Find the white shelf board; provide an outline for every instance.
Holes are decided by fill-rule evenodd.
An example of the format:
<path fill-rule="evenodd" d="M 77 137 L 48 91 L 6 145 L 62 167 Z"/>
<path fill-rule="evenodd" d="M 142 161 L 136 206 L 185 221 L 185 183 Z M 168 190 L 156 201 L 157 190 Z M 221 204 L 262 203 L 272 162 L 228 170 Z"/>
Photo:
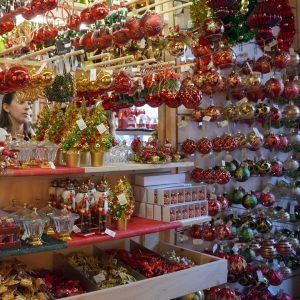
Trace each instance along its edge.
<path fill-rule="evenodd" d="M 155 130 L 148 131 L 147 133 L 147 131 L 131 130 L 120 130 L 122 131 L 116 130 L 116 134 L 119 135 L 129 135 L 140 136 L 151 135 L 149 134 Z"/>
<path fill-rule="evenodd" d="M 191 226 L 195 224 L 203 223 L 211 221 L 212 217 L 210 216 L 202 216 L 200 217 L 196 217 L 191 219 L 187 219 L 181 220 L 180 221 L 183 225 L 183 227 L 187 226 Z"/>

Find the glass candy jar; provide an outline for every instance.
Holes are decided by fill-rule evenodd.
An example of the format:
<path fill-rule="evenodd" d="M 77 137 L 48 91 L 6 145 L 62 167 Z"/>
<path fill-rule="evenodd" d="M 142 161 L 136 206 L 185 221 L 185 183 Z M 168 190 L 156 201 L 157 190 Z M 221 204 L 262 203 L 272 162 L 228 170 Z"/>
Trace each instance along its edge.
<path fill-rule="evenodd" d="M 22 208 L 12 213 L 14 215 L 19 216 L 20 220 L 23 217 L 30 215 L 33 212 L 29 209 L 28 208 L 26 203 L 24 203 Z M 22 223 L 21 222 L 20 231 L 20 236 L 24 236 L 23 235 L 25 231 L 25 229 Z"/>
<path fill-rule="evenodd" d="M 73 239 L 70 235 L 70 234 L 74 225 L 75 220 L 79 218 L 79 215 L 72 213 L 67 210 L 67 206 L 65 204 L 64 209 L 63 209 L 52 215 L 51 217 L 54 221 L 56 228 L 56 229 L 59 234 L 56 238 L 59 240 L 64 241 L 68 241 Z"/>
<path fill-rule="evenodd" d="M 21 169 L 25 168 L 29 168 L 28 163 L 30 159 L 32 149 L 32 145 L 30 143 L 23 140 L 24 136 L 20 136 L 21 140 L 19 142 L 14 145 L 14 150 L 16 150 L 17 159 L 16 160 L 18 161 L 18 165 L 15 166 L 15 168 L 21 168 Z"/>
<path fill-rule="evenodd" d="M 44 229 L 46 223 L 49 222 L 49 218 L 37 213 L 37 209 L 33 207 L 33 212 L 30 214 L 20 219 L 22 223 L 25 228 L 25 233 L 27 237 L 26 242 L 26 244 L 33 246 L 36 246 L 44 244 L 43 243 L 41 239 Z"/>
<path fill-rule="evenodd" d="M 42 163 L 40 166 L 42 168 L 51 168 L 51 163 L 53 163 L 55 159 L 57 151 L 58 151 L 59 147 L 59 145 L 49 142 L 43 142 L 38 145 L 36 149 L 39 160 L 43 162 Z"/>
<path fill-rule="evenodd" d="M 31 211 L 34 207 L 38 209 L 40 214 L 40 209 L 44 208 L 46 206 L 40 203 L 40 198 L 37 197 L 35 201 L 35 203 L 32 203 L 27 206 L 27 208 L 31 209 Z"/>
<path fill-rule="evenodd" d="M 30 142 L 31 146 L 30 161 L 29 160 L 28 165 L 32 166 L 36 166 L 39 164 L 36 162 L 37 156 L 37 148 L 36 150 L 38 142 L 34 137 L 36 135 L 32 135 Z"/>
<path fill-rule="evenodd" d="M 13 203 L 3 208 L 4 211 L 8 213 L 12 213 L 17 211 L 21 209 L 22 209 L 22 207 L 16 204 L 16 200 L 14 199 L 13 198 L 12 202 Z"/>
<path fill-rule="evenodd" d="M 50 219 L 48 220 L 50 221 L 46 222 L 43 233 L 47 235 L 51 235 L 56 233 L 55 230 L 55 224 L 53 219 L 52 218 L 53 214 L 58 212 L 58 209 L 52 206 L 52 202 L 48 202 L 48 206 L 45 207 L 40 210 L 39 209 L 39 213 L 43 215 L 48 218 Z"/>

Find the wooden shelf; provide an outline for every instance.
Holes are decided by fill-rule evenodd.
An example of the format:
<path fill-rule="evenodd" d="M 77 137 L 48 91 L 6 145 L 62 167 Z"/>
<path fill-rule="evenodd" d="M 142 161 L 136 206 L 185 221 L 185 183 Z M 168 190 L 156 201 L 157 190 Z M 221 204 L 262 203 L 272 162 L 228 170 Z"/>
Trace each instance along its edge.
<path fill-rule="evenodd" d="M 197 217 L 190 219 L 181 220 L 180 222 L 182 223 L 182 227 L 191 226 L 195 224 L 198 224 L 207 222 L 211 221 L 212 217 L 208 216 L 204 216 L 200 217 Z"/>

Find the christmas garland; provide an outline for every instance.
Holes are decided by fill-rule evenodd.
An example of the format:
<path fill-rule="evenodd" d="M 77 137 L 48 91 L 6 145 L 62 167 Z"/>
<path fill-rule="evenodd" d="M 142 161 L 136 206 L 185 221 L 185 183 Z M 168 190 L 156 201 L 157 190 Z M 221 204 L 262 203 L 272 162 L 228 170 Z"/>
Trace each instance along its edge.
<path fill-rule="evenodd" d="M 274 8 L 280 13 L 282 17 L 282 21 L 280 23 L 280 29 L 279 33 L 277 37 L 278 44 L 272 47 L 271 46 L 271 51 L 264 51 L 264 46 L 269 44 L 270 42 L 275 40 L 274 35 L 270 38 L 265 41 L 261 40 L 257 40 L 258 44 L 265 53 L 269 55 L 273 55 L 273 54 L 277 48 L 288 52 L 293 42 L 296 32 L 294 16 L 293 12 L 288 0 L 283 0 L 278 3 L 278 0 L 269 0 L 268 4 L 269 4 Z"/>
<path fill-rule="evenodd" d="M 211 17 L 215 17 L 215 15 L 213 9 L 212 9 L 206 5 L 206 1 L 205 0 L 201 0 L 197 1 L 193 0 L 193 6 L 192 4 L 189 8 L 190 19 L 194 22 L 192 23 L 197 27 L 199 27 L 200 23 L 206 19 L 209 11 L 211 12 Z"/>

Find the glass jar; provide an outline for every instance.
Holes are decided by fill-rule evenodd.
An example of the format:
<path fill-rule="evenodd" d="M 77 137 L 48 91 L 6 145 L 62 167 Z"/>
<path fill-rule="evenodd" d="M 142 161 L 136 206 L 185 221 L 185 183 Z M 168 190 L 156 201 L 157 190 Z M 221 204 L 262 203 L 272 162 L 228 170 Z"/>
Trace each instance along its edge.
<path fill-rule="evenodd" d="M 48 220 L 50 221 L 46 222 L 43 233 L 47 235 L 51 235 L 56 233 L 55 228 L 55 224 L 53 219 L 52 218 L 53 215 L 59 211 L 58 209 L 52 206 L 52 202 L 48 202 L 48 206 L 45 207 L 39 210 L 39 213 L 43 215 L 48 218 L 50 219 Z"/>
<path fill-rule="evenodd" d="M 36 149 L 37 151 L 38 159 L 43 162 L 42 163 L 40 166 L 42 168 L 52 168 L 54 160 L 55 160 L 56 154 L 60 146 L 50 142 L 44 142 L 39 144 L 38 145 Z"/>
<path fill-rule="evenodd" d="M 17 211 L 21 209 L 22 209 L 22 207 L 16 204 L 16 200 L 14 199 L 13 198 L 12 202 L 13 203 L 3 208 L 4 211 L 8 213 L 12 213 Z"/>

